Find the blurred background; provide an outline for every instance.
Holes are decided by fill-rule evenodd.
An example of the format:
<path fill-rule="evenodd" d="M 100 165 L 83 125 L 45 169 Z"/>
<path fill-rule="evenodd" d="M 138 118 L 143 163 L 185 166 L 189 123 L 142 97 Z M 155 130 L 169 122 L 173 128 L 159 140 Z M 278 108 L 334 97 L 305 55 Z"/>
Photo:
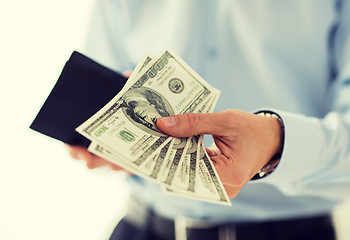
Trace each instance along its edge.
<path fill-rule="evenodd" d="M 62 0 L 58 1 L 44 0 L 24 1 L 26 0 L 8 1 L 1 0 L 0 5 L 0 28 L 1 32 L 0 53 L 0 113 L 1 138 L 0 189 L 0 240 L 11 240 L 33 239 L 38 240 L 73 240 L 77 239 L 92 240 L 108 239 L 109 235 L 125 212 L 124 207 L 128 191 L 123 181 L 123 174 L 114 172 L 106 168 L 102 169 L 89 170 L 82 161 L 72 159 L 62 143 L 29 130 L 29 126 L 57 80 L 64 64 L 68 59 L 73 50 L 83 51 L 89 19 L 95 0 Z M 339 239 L 343 240 L 350 239 L 350 200 L 336 208 L 334 213 Z"/>

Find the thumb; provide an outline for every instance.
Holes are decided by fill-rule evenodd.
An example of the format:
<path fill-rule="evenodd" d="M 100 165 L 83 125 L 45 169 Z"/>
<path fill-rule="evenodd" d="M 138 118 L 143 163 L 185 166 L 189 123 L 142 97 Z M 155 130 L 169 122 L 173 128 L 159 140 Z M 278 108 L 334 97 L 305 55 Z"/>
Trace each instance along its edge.
<path fill-rule="evenodd" d="M 188 113 L 166 117 L 159 118 L 157 121 L 157 127 L 162 131 L 167 134 L 177 137 L 188 137 L 201 134 L 222 135 L 225 130 L 223 124 L 221 124 L 224 116 L 218 112 L 219 113 Z"/>

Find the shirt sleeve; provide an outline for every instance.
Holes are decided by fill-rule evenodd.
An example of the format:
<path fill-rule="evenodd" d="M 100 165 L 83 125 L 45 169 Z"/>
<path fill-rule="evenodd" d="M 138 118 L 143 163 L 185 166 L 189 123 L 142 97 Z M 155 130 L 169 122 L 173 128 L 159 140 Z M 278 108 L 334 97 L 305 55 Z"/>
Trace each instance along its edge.
<path fill-rule="evenodd" d="M 334 62 L 337 69 L 337 74 L 333 80 L 333 86 L 330 87 L 330 104 L 328 113 L 322 118 L 307 117 L 303 115 L 275 110 L 281 117 L 285 126 L 285 140 L 283 153 L 279 164 L 275 171 L 266 177 L 257 181 L 273 184 L 286 194 L 292 196 L 298 196 L 305 195 L 322 197 L 330 199 L 342 199 L 350 196 L 350 3 L 344 1 L 343 9 L 340 15 L 338 24 L 334 33 Z"/>

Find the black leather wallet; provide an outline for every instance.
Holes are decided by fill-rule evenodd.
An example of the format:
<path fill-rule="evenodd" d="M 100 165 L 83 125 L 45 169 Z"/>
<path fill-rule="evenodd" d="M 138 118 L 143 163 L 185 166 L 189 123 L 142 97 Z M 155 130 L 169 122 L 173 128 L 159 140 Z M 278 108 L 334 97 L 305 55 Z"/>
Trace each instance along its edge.
<path fill-rule="evenodd" d="M 89 147 L 90 141 L 75 131 L 76 128 L 99 110 L 111 100 L 123 87 L 127 80 L 123 75 L 105 67 L 89 58 L 78 52 L 74 51 L 69 59 L 66 63 L 57 82 L 32 123 L 30 128 L 41 133 L 71 145 L 77 145 Z"/>

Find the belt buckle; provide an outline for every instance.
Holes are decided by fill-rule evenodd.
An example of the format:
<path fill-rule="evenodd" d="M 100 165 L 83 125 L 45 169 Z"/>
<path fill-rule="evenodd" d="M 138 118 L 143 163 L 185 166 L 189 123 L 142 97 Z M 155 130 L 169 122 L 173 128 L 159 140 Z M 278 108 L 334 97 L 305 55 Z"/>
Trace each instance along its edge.
<path fill-rule="evenodd" d="M 236 240 L 236 230 L 234 225 L 229 225 L 217 226 L 217 225 L 207 221 L 205 221 L 190 219 L 186 217 L 182 216 L 177 216 L 174 221 L 175 235 L 175 240 L 187 240 L 187 229 L 191 228 L 194 229 L 203 229 L 213 227 L 218 227 L 218 240 Z"/>
<path fill-rule="evenodd" d="M 221 240 L 237 240 L 236 229 L 234 225 L 227 225 L 219 227 L 219 234 L 218 239 Z"/>

